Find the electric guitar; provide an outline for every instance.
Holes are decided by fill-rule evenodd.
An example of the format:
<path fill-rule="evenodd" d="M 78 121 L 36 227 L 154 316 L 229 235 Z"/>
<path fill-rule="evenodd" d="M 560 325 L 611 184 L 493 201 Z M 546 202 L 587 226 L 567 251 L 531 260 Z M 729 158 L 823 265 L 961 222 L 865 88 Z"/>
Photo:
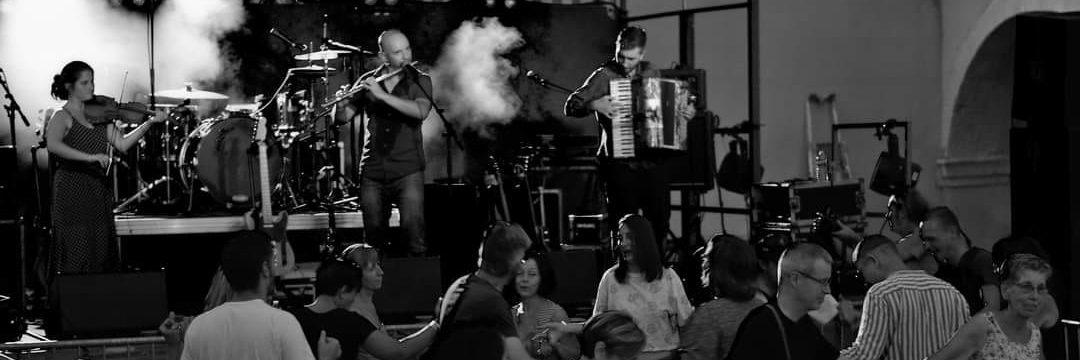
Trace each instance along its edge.
<path fill-rule="evenodd" d="M 271 192 L 268 162 L 267 120 L 260 116 L 257 120 L 255 136 L 255 141 L 258 147 L 258 158 L 260 193 L 258 204 L 258 214 L 254 213 L 254 208 L 251 216 L 254 221 L 254 229 L 263 231 L 269 235 L 273 241 L 274 249 L 271 263 L 273 276 L 280 276 L 295 268 L 295 254 L 287 239 L 286 233 L 287 227 L 287 212 L 282 210 L 276 220 L 272 212 Z"/>

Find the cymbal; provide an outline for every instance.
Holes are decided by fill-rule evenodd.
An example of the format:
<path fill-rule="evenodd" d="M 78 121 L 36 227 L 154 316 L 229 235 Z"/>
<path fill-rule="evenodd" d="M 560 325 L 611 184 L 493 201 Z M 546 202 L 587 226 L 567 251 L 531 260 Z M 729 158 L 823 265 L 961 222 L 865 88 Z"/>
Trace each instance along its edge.
<path fill-rule="evenodd" d="M 331 72 L 336 72 L 336 68 L 330 67 L 325 67 L 317 65 L 310 65 L 310 66 L 291 68 L 288 70 L 292 73 L 297 74 L 310 74 L 317 75 L 322 74 L 327 71 L 333 73 Z"/>
<path fill-rule="evenodd" d="M 178 89 L 171 89 L 159 91 L 153 94 L 155 95 L 153 96 L 177 99 L 206 100 L 223 100 L 228 99 L 228 96 L 218 93 L 194 89 L 189 85 L 184 88 Z"/>
<path fill-rule="evenodd" d="M 310 53 L 302 54 L 294 56 L 295 60 L 305 61 L 309 61 L 330 60 L 337 59 L 339 55 L 342 55 L 350 53 L 348 51 L 332 50 L 324 50 Z"/>

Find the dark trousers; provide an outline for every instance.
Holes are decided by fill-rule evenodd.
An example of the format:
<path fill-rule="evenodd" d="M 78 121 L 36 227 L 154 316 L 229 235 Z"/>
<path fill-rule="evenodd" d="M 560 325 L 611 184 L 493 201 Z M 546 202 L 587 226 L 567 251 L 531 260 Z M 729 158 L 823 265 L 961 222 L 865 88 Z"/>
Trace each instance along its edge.
<path fill-rule="evenodd" d="M 665 249 L 664 244 L 669 228 L 669 219 L 671 211 L 670 196 L 670 167 L 663 161 L 628 161 L 608 159 L 600 159 L 598 170 L 606 191 L 608 223 L 611 231 L 618 232 L 618 221 L 627 214 L 636 214 L 640 209 L 642 214 L 652 225 L 658 248 L 662 256 Z"/>
<path fill-rule="evenodd" d="M 418 171 L 398 179 L 385 182 L 365 177 L 361 179 L 361 206 L 363 213 L 365 240 L 371 245 L 388 244 L 392 242 L 387 237 L 387 230 L 391 214 L 391 203 L 397 203 L 400 217 L 400 226 L 408 242 L 409 252 L 414 253 L 421 253 L 426 252 L 424 214 L 424 172 Z"/>

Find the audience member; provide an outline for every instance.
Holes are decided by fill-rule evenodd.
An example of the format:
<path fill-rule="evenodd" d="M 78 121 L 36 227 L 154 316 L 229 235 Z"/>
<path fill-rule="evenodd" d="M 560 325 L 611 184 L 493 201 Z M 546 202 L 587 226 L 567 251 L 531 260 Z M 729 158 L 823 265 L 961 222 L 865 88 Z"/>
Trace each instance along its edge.
<path fill-rule="evenodd" d="M 818 327 L 806 313 L 818 308 L 830 290 L 829 285 L 832 272 L 832 260 L 827 251 L 816 244 L 800 242 L 782 254 L 779 263 L 778 279 L 779 285 L 776 302 L 761 306 L 751 311 L 740 325 L 728 357 L 729 360 L 757 359 L 800 359 L 831 360 L 836 358 L 838 351 L 826 341 Z"/>
<path fill-rule="evenodd" d="M 316 273 L 316 297 L 313 303 L 294 311 L 308 341 L 314 346 L 318 333 L 323 331 L 340 341 L 342 359 L 356 359 L 360 347 L 381 359 L 408 359 L 417 355 L 432 343 L 438 328 L 437 322 L 433 321 L 422 329 L 410 336 L 402 343 L 382 332 L 378 331 L 374 325 L 360 314 L 348 310 L 355 300 L 361 286 L 361 270 L 353 263 L 347 260 L 335 260 L 322 263 Z"/>
<path fill-rule="evenodd" d="M 375 327 L 376 331 L 390 337 L 377 313 L 373 299 L 375 293 L 383 287 L 383 272 L 380 262 L 381 255 L 377 248 L 363 243 L 347 246 L 342 252 L 341 258 L 350 263 L 359 271 L 359 281 L 355 298 L 347 309 L 362 316 Z M 422 344 L 426 347 L 434 340 L 434 336 L 408 336 L 400 341 L 402 345 L 412 351 L 414 346 Z M 380 359 L 362 346 L 358 349 L 356 358 L 362 360 L 375 360 Z"/>
<path fill-rule="evenodd" d="M 946 207 L 936 207 L 927 212 L 926 220 L 920 225 L 920 235 L 939 260 L 952 266 L 954 270 L 942 278 L 953 285 L 965 298 L 973 315 L 984 310 L 1000 310 L 1000 293 L 998 280 L 993 271 L 994 267 L 990 251 L 972 246 L 971 241 L 963 231 L 955 214 Z"/>
<path fill-rule="evenodd" d="M 911 270 L 900 257 L 896 244 L 884 236 L 873 235 L 860 242 L 853 256 L 853 260 L 868 282 L 874 284 L 866 294 L 858 335 L 852 346 L 842 351 L 839 359 L 921 359 L 928 356 L 948 342 L 949 337 L 968 320 L 968 310 L 966 300 L 957 290 L 947 283 L 921 270 Z"/>
<path fill-rule="evenodd" d="M 582 360 L 625 360 L 636 359 L 646 345 L 646 334 L 640 329 L 631 315 L 621 311 L 606 311 L 594 315 L 585 323 L 581 331 Z"/>
<path fill-rule="evenodd" d="M 858 332 L 864 301 L 868 286 L 860 273 L 852 264 L 852 268 L 845 268 L 834 273 L 834 278 L 831 282 L 831 293 L 836 295 L 838 302 L 838 314 L 831 321 L 825 322 L 822 328 L 823 335 L 836 349 L 842 349 L 851 345 L 854 341 Z"/>
<path fill-rule="evenodd" d="M 535 250 L 528 250 L 524 258 L 524 262 L 517 271 L 512 286 L 507 286 L 504 290 L 513 305 L 511 309 L 519 336 L 528 351 L 535 359 L 577 359 L 580 355 L 579 345 L 574 337 L 564 337 L 556 342 L 549 342 L 543 327 L 544 323 L 563 322 L 568 319 L 568 315 L 562 307 L 548 299 L 556 286 L 554 271 L 545 254 Z"/>
<path fill-rule="evenodd" d="M 191 323 L 186 333 L 181 359 L 189 360 L 274 359 L 314 359 L 312 349 L 306 342 L 299 323 L 293 316 L 286 312 L 272 307 L 264 301 L 271 282 L 271 263 L 272 245 L 267 235 L 257 232 L 246 231 L 238 234 L 227 243 L 222 253 L 221 269 L 233 292 L 231 300 L 196 317 Z M 329 340 L 317 343 L 319 359 L 335 359 L 338 351 L 331 350 L 339 344 Z"/>
<path fill-rule="evenodd" d="M 991 250 L 992 254 L 993 263 L 999 267 L 1011 256 L 1017 254 L 1031 254 L 1039 257 L 1049 262 L 1051 261 L 1048 254 L 1039 243 L 1037 240 L 1026 236 L 1011 236 L 1000 240 L 993 245 Z M 1058 307 L 1054 298 L 1051 294 L 1047 293 L 1043 298 L 1042 302 L 1039 308 L 1039 312 L 1032 318 L 1032 322 L 1042 329 L 1048 329 L 1056 325 L 1060 316 Z M 1060 288 L 1061 287 L 1047 286 L 1052 289 Z"/>
<path fill-rule="evenodd" d="M 675 351 L 679 344 L 679 328 L 689 318 L 692 308 L 677 274 L 672 270 L 663 266 L 656 244 L 652 227 L 644 217 L 634 214 L 623 216 L 619 222 L 617 243 L 620 256 L 616 265 L 607 270 L 602 276 L 598 286 L 593 316 L 609 310 L 620 310 L 629 313 L 646 334 L 646 344 L 639 359 L 665 359 L 675 356 Z"/>
<path fill-rule="evenodd" d="M 918 226 L 925 218 L 929 207 L 927 201 L 913 188 L 901 197 L 896 195 L 890 197 L 888 205 L 887 222 L 891 231 L 901 236 L 897 242 L 897 248 L 902 259 L 910 269 L 920 269 L 931 275 L 938 274 L 939 264 L 927 247 L 923 240 L 918 234 Z"/>
<path fill-rule="evenodd" d="M 755 286 L 761 271 L 755 251 L 748 242 L 737 237 L 723 234 L 716 234 L 710 239 L 702 256 L 702 265 L 701 281 L 712 293 L 713 299 L 697 307 L 693 312 L 680 332 L 680 340 L 683 359 L 691 360 L 704 359 L 725 359 L 740 324 L 750 311 L 766 303 L 766 298 Z"/>
<path fill-rule="evenodd" d="M 1032 317 L 1037 314 L 1047 293 L 1046 281 L 1052 272 L 1052 268 L 1043 258 L 1030 254 L 1017 254 L 1010 257 L 998 272 L 1003 287 L 1002 296 L 1006 306 L 1003 310 L 987 311 L 976 315 L 956 333 L 952 340 L 929 360 L 946 359 L 1007 360 L 1036 360 L 1043 359 L 1041 332 L 1032 321 Z"/>
<path fill-rule="evenodd" d="M 759 276 L 756 286 L 759 292 L 770 302 L 775 301 L 777 292 L 778 274 L 778 266 L 780 255 L 794 242 L 788 234 L 770 234 L 760 239 L 754 243 L 755 253 L 758 259 L 760 269 Z"/>
<path fill-rule="evenodd" d="M 488 230 L 480 250 L 479 270 L 456 280 L 447 290 L 445 297 L 450 298 L 461 288 L 465 288 L 453 305 L 445 305 L 441 311 L 443 328 L 436 343 L 436 350 L 442 345 L 443 340 L 463 329 L 479 326 L 495 329 L 503 337 L 506 357 L 512 360 L 524 360 L 531 359 L 518 335 L 509 304 L 502 295 L 502 289 L 513 279 L 517 269 L 521 264 L 526 250 L 531 244 L 531 240 L 519 225 L 499 221 Z M 442 353 L 442 349 L 435 352 Z"/>

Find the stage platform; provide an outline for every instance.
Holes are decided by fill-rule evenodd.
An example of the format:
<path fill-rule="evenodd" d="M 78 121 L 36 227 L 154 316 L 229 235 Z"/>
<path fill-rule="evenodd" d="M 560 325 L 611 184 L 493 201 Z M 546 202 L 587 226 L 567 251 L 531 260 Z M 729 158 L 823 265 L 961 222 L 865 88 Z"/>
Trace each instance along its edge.
<path fill-rule="evenodd" d="M 243 230 L 244 226 L 243 215 L 176 217 L 135 215 L 117 215 L 115 219 L 117 235 L 122 236 L 167 235 L 202 234 L 228 233 Z M 301 213 L 288 215 L 288 230 L 293 231 L 316 230 L 324 230 L 329 228 L 329 213 Z M 356 229 L 363 228 L 363 219 L 361 211 L 353 212 L 335 212 L 335 224 L 337 229 Z M 396 208 L 391 212 L 390 227 L 399 227 L 400 218 Z"/>

